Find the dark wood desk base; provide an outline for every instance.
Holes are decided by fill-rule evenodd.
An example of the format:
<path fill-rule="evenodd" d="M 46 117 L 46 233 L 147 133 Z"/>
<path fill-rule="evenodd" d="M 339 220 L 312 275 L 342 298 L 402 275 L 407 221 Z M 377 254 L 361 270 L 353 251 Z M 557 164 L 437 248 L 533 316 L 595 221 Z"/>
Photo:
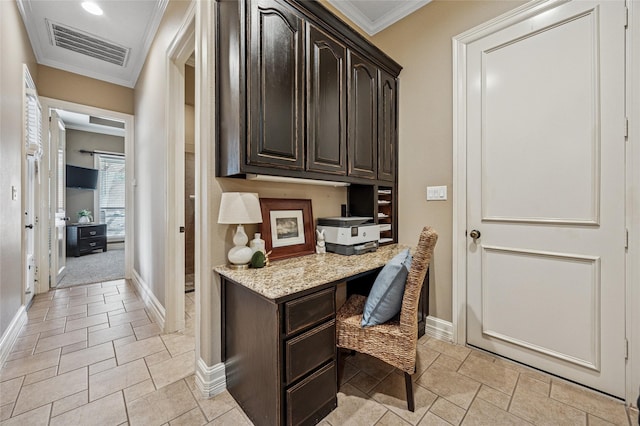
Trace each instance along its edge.
<path fill-rule="evenodd" d="M 279 303 L 273 301 L 221 275 L 222 291 L 222 340 L 224 345 L 222 357 L 225 364 L 227 389 L 255 425 L 306 425 L 317 424 L 337 406 L 338 360 L 335 342 L 335 288 L 337 283 L 329 283 L 311 290 L 292 295 Z M 379 268 L 349 281 L 349 291 L 368 293 Z M 428 273 L 419 304 L 419 336 L 425 334 L 425 321 L 428 314 Z"/>

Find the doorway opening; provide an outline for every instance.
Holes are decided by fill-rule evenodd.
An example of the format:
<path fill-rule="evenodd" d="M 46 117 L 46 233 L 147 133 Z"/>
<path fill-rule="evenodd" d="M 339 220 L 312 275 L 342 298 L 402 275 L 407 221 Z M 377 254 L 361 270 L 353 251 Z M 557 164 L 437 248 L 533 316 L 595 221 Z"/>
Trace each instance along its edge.
<path fill-rule="evenodd" d="M 48 201 L 43 208 L 47 210 L 48 216 L 54 218 L 49 225 L 49 233 L 52 243 L 49 247 L 49 288 L 60 288 L 130 278 L 132 265 L 131 259 L 133 227 L 132 179 L 133 173 L 133 119 L 130 115 L 52 99 L 43 98 L 45 121 L 50 121 L 50 136 L 48 145 L 50 176 L 48 183 Z"/>
<path fill-rule="evenodd" d="M 197 154 L 195 138 L 195 70 L 196 66 L 195 43 L 195 8 L 191 8 L 187 13 L 181 26 L 169 47 L 167 56 L 168 78 L 167 84 L 168 92 L 167 101 L 170 119 L 167 123 L 168 140 L 172 141 L 167 158 L 167 222 L 166 233 L 167 241 L 165 254 L 167 283 L 165 297 L 166 305 L 164 332 L 169 333 L 181 330 L 190 333 L 195 331 L 196 283 L 198 279 L 195 262 L 195 238 L 199 228 L 195 213 L 197 204 L 196 173 Z M 188 294 L 184 292 L 193 289 Z"/>

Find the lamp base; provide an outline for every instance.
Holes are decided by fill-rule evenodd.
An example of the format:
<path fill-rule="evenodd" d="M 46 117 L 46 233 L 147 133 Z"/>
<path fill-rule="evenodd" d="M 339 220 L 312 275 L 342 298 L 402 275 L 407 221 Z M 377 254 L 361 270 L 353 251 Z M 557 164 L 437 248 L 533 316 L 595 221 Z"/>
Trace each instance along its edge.
<path fill-rule="evenodd" d="M 238 265 L 236 264 L 227 264 L 227 266 L 229 269 L 236 270 L 245 270 L 249 269 L 249 264 Z"/>

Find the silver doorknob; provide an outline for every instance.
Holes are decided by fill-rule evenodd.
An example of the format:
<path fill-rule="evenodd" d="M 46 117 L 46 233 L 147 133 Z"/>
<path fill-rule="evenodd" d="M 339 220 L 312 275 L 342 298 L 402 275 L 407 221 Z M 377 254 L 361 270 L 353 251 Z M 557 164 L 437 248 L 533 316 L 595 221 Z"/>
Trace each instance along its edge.
<path fill-rule="evenodd" d="M 481 237 L 481 232 L 477 230 L 472 230 L 469 235 L 474 241 Z"/>

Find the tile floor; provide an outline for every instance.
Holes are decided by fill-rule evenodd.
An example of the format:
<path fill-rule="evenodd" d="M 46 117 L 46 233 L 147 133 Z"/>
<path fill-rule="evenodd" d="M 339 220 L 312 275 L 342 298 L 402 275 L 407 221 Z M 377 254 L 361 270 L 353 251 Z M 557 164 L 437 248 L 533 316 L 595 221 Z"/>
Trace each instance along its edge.
<path fill-rule="evenodd" d="M 37 297 L 28 313 L 28 320 L 8 359 L 0 370 L 0 425 L 251 425 L 249 421 L 227 391 L 210 399 L 200 397 L 194 385 L 194 293 L 186 294 L 187 329 L 181 333 L 163 335 L 150 318 L 132 287 L 122 280 L 55 290 Z M 361 354 L 346 358 L 338 400 L 338 408 L 323 420 L 322 426 L 355 425 L 517 425 L 521 424 L 558 425 L 635 425 L 638 413 L 619 402 L 549 376 L 480 352 L 423 336 L 418 347 L 419 360 L 415 380 L 416 412 L 406 411 L 403 376 L 388 365 Z"/>

